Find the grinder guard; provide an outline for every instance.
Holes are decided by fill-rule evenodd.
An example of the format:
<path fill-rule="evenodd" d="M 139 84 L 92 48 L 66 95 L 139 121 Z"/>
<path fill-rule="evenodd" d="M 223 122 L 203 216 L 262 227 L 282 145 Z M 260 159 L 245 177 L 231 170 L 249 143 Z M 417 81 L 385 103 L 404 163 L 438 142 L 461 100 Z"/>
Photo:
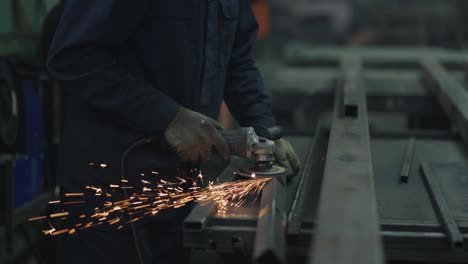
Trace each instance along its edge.
<path fill-rule="evenodd" d="M 286 177 L 290 175 L 290 173 L 288 169 L 275 164 L 275 144 L 274 140 L 280 139 L 282 135 L 282 131 L 281 127 L 274 127 L 269 129 L 259 126 L 254 126 L 252 127 L 245 127 L 235 130 L 228 130 L 220 131 L 228 144 L 231 154 L 236 155 L 242 158 L 251 158 L 254 156 L 255 163 L 251 167 L 237 170 L 237 175 L 248 178 L 257 177 Z"/>

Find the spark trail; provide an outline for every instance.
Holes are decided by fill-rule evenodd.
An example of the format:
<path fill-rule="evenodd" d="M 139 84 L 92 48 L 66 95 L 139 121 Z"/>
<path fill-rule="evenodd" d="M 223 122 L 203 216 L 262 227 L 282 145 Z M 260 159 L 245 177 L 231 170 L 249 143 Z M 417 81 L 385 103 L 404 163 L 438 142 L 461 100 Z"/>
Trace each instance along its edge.
<path fill-rule="evenodd" d="M 127 225 L 157 214 L 166 210 L 181 208 L 192 202 L 196 202 L 202 204 L 213 203 L 217 204 L 218 214 L 225 214 L 229 207 L 239 207 L 251 200 L 255 201 L 266 184 L 272 178 L 255 178 L 217 184 L 210 182 L 206 188 L 199 187 L 203 181 L 203 176 L 200 172 L 196 178 L 183 178 L 175 177 L 177 183 L 161 179 L 153 183 L 142 175 L 141 183 L 143 187 L 137 191 L 136 187 L 130 186 L 127 179 L 118 184 L 111 184 L 105 188 L 86 186 L 86 193 L 66 193 L 63 200 L 50 201 L 49 204 L 62 207 L 57 213 L 32 218 L 28 221 L 47 221 L 49 229 L 43 230 L 42 234 L 53 236 L 64 234 L 74 234 L 78 231 L 98 226 L 113 226 L 117 229 L 121 229 Z M 93 213 L 80 215 L 72 219 L 65 207 L 86 203 L 86 194 L 103 199 L 102 206 L 95 207 Z M 131 194 L 128 199 L 113 201 L 111 192 L 117 190 L 125 190 Z M 60 225 L 61 229 L 57 230 L 50 221 L 62 221 L 56 225 Z M 73 226 L 66 226 L 71 222 Z M 102 163 L 100 167 L 106 167 Z"/>

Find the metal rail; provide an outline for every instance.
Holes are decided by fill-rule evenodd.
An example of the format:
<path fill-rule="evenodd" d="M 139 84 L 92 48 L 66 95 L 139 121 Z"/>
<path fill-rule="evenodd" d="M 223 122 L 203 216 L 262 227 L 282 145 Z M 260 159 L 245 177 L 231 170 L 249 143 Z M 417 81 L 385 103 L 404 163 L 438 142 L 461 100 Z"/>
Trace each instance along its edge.
<path fill-rule="evenodd" d="M 468 93 L 463 86 L 454 78 L 448 72 L 439 62 L 431 58 L 426 58 L 422 60 L 422 65 L 426 75 L 424 79 L 427 88 L 435 94 L 444 111 L 451 120 L 453 125 L 461 136 L 465 144 L 468 144 Z"/>
<path fill-rule="evenodd" d="M 215 204 L 213 203 L 209 203 L 205 205 L 197 205 L 191 212 L 184 221 L 184 229 L 199 230 L 203 230 L 205 227 L 211 215 L 215 212 L 216 208 Z"/>
<path fill-rule="evenodd" d="M 297 192 L 293 201 L 288 218 L 288 234 L 299 234 L 301 226 L 303 220 L 304 212 L 306 209 L 306 200 L 310 192 L 312 186 L 311 179 L 311 170 L 313 163 L 313 158 L 317 156 L 317 138 L 323 139 L 319 136 L 321 132 L 317 132 L 315 142 L 312 143 L 307 152 L 304 164 L 298 176 L 296 177 L 300 177 L 300 181 L 298 185 Z"/>
<path fill-rule="evenodd" d="M 415 140 L 414 138 L 410 138 L 407 145 L 400 173 L 400 182 L 403 183 L 408 183 L 409 179 L 409 176 L 411 172 L 411 166 L 413 161 L 415 146 Z"/>
<path fill-rule="evenodd" d="M 425 183 L 434 208 L 446 232 L 452 248 L 462 248 L 464 240 L 463 236 L 458 227 L 453 217 L 450 212 L 447 202 L 445 199 L 439 186 L 434 178 L 434 173 L 431 164 L 422 161 L 421 165 L 421 169 L 423 177 Z"/>
<path fill-rule="evenodd" d="M 257 263 L 273 264 L 286 263 L 286 215 L 284 203 L 285 192 L 283 183 L 278 179 L 273 179 L 266 185 L 262 191 L 261 204 L 258 214 L 256 234 L 253 255 L 253 260 Z"/>
<path fill-rule="evenodd" d="M 214 202 L 212 202 L 202 205 L 197 205 L 186 218 L 183 224 L 185 230 L 202 231 L 205 227 L 207 223 L 212 215 L 216 210 L 216 206 Z M 219 182 L 224 182 L 231 181 L 236 177 L 232 173 L 232 169 L 228 167 L 219 178 Z"/>
<path fill-rule="evenodd" d="M 342 73 L 343 77 L 341 81 L 342 82 L 343 92 L 342 101 L 343 99 L 342 110 L 342 115 L 345 117 L 350 117 L 357 118 L 359 110 L 359 93 L 362 86 L 362 81 L 361 77 L 362 71 L 358 57 L 348 56 L 343 59 L 342 65 L 343 71 Z"/>
<path fill-rule="evenodd" d="M 311 196 L 317 194 L 317 198 L 320 190 L 318 188 L 321 184 L 321 177 L 317 177 L 317 175 L 322 173 L 324 169 L 326 148 L 329 136 L 329 128 L 319 123 L 316 128 L 315 132 L 310 132 L 306 135 L 315 135 L 312 142 L 306 147 L 307 150 L 304 161 L 302 162 L 301 169 L 296 177 L 299 177 L 300 180 L 295 190 L 296 192 L 289 209 L 288 220 L 288 232 L 289 238 L 300 236 L 301 229 L 304 222 L 304 216 L 310 213 L 315 213 L 316 198 L 313 202 L 313 209 L 310 208 L 311 204 Z"/>
<path fill-rule="evenodd" d="M 352 63 L 343 63 L 344 84 L 351 81 L 355 90 L 354 97 L 357 108 L 357 115 L 350 118 L 342 114 L 341 108 L 347 100 L 342 101 L 344 87 L 339 87 L 336 92 L 334 114 L 319 204 L 318 219 L 316 234 L 311 244 L 309 263 L 318 264 L 345 263 L 373 264 L 384 263 L 382 244 L 379 228 L 379 224 L 374 187 L 373 169 L 371 160 L 366 100 L 364 89 L 361 82 L 361 64 L 356 60 Z M 350 77 L 349 71 L 356 72 Z"/>

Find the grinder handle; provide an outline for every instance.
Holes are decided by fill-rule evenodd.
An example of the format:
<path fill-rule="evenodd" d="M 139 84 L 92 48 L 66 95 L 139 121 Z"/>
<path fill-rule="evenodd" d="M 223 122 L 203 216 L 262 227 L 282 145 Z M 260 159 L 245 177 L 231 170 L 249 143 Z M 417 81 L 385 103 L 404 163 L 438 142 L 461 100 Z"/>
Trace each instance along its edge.
<path fill-rule="evenodd" d="M 231 154 L 234 155 L 244 158 L 249 158 L 249 154 L 247 150 L 248 146 L 247 145 L 248 140 L 247 139 L 247 130 L 242 128 L 234 130 L 218 130 L 218 132 L 222 135 L 226 142 L 229 148 Z"/>
<path fill-rule="evenodd" d="M 255 132 L 258 136 L 263 137 L 267 139 L 275 141 L 276 140 L 280 139 L 283 135 L 283 128 L 280 126 L 276 126 L 269 128 L 267 128 L 263 126 L 253 125 L 255 126 L 251 126 L 254 128 Z"/>

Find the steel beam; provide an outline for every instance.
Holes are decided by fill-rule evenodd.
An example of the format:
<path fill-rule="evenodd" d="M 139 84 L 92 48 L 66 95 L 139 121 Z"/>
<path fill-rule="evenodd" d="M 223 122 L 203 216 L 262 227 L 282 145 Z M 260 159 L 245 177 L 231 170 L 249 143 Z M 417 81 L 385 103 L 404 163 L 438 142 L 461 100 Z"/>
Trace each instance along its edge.
<path fill-rule="evenodd" d="M 310 172 L 312 165 L 312 159 L 317 156 L 314 156 L 315 152 L 313 147 L 310 147 L 307 153 L 305 164 L 303 166 L 298 177 L 300 177 L 300 181 L 297 190 L 288 218 L 288 234 L 298 234 L 300 231 L 303 216 L 306 209 L 306 201 L 310 193 L 311 185 L 311 177 Z"/>
<path fill-rule="evenodd" d="M 183 224 L 184 230 L 189 231 L 187 230 L 194 231 L 202 231 L 205 227 L 213 213 L 216 211 L 216 205 L 213 201 L 202 205 L 200 204 L 196 206 L 186 218 Z M 234 180 L 235 176 L 233 174 L 234 169 L 230 166 L 228 166 L 219 177 L 219 182 L 225 182 Z"/>
<path fill-rule="evenodd" d="M 453 77 L 448 72 L 439 62 L 432 58 L 426 58 L 422 60 L 422 65 L 426 75 L 424 80 L 427 88 L 434 93 L 446 114 L 451 120 L 453 125 L 461 136 L 465 144 L 468 144 L 468 93 L 461 83 L 460 83 Z"/>
<path fill-rule="evenodd" d="M 415 140 L 414 138 L 410 138 L 407 145 L 404 156 L 400 173 L 400 182 L 403 183 L 407 183 L 409 180 L 409 176 L 411 172 L 411 167 L 413 160 L 415 145 Z"/>
<path fill-rule="evenodd" d="M 359 90 L 362 86 L 362 67 L 357 57 L 348 56 L 343 59 L 342 72 L 342 80 L 341 80 L 343 88 L 342 105 L 342 115 L 345 117 L 351 117 L 356 118 L 358 114 L 358 110 Z"/>
<path fill-rule="evenodd" d="M 184 221 L 184 229 L 189 230 L 196 230 L 200 231 L 204 229 L 211 215 L 216 211 L 216 207 L 214 203 L 208 203 L 204 205 L 197 205 L 191 212 Z"/>
<path fill-rule="evenodd" d="M 262 191 L 261 204 L 258 214 L 254 248 L 253 255 L 253 260 L 257 263 L 273 264 L 286 263 L 286 215 L 284 206 L 285 196 L 285 191 L 283 183 L 278 179 L 273 179 L 266 185 Z"/>
<path fill-rule="evenodd" d="M 464 240 L 463 236 L 458 227 L 453 217 L 450 212 L 447 202 L 440 189 L 439 185 L 437 184 L 431 164 L 422 161 L 421 166 L 421 170 L 426 187 L 431 198 L 432 204 L 446 232 L 450 242 L 451 248 L 462 248 Z"/>
<path fill-rule="evenodd" d="M 346 263 L 373 264 L 384 263 L 382 244 L 380 233 L 374 186 L 374 180 L 370 149 L 370 141 L 367 112 L 366 99 L 364 87 L 360 86 L 355 87 L 355 100 L 358 112 L 356 117 L 342 116 L 341 105 L 344 87 L 338 87 L 336 94 L 334 113 L 319 204 L 316 234 L 311 244 L 308 263 L 319 264 L 335 264 Z M 344 72 L 360 69 L 361 65 L 357 62 L 353 64 L 344 64 Z M 351 81 L 359 81 L 359 78 L 351 80 L 344 79 L 344 83 Z"/>
<path fill-rule="evenodd" d="M 321 157 L 325 148 L 325 142 L 328 137 L 328 131 L 325 131 L 320 123 L 314 133 L 309 131 L 308 135 L 315 135 L 314 140 L 307 148 L 307 153 L 300 171 L 296 177 L 299 177 L 300 179 L 292 204 L 289 210 L 288 221 L 288 235 L 298 235 L 300 232 L 305 212 L 310 210 L 307 205 L 308 205 L 310 194 L 313 189 L 313 183 L 314 185 L 312 170 L 314 169 L 318 174 L 319 164 L 324 161 L 320 157 Z"/>

